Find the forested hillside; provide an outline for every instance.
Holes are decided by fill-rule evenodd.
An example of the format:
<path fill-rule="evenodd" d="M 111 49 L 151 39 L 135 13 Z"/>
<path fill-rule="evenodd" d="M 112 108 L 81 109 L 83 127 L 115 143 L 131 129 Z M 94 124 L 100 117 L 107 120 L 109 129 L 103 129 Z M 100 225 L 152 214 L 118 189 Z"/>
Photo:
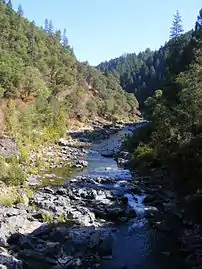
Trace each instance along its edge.
<path fill-rule="evenodd" d="M 147 97 L 152 95 L 154 91 L 162 87 L 165 83 L 165 81 L 169 80 L 172 72 L 179 72 L 178 68 L 181 63 L 177 62 L 180 60 L 180 56 L 190 40 L 192 32 L 191 31 L 187 33 L 180 36 L 180 47 L 176 51 L 172 50 L 173 46 L 175 45 L 173 39 L 168 42 L 157 51 L 151 51 L 149 48 L 142 52 L 138 54 L 134 53 L 124 55 L 115 59 L 99 64 L 98 68 L 103 72 L 111 72 L 115 76 L 120 79 L 121 86 L 128 92 L 134 93 L 138 100 L 141 106 L 142 106 Z"/>
<path fill-rule="evenodd" d="M 172 45 L 170 49 L 171 57 L 169 58 L 166 66 L 169 70 L 170 74 L 164 82 L 163 87 L 155 92 L 153 96 L 148 98 L 145 102 L 145 108 L 147 116 L 151 123 L 138 132 L 126 143 L 126 147 L 134 153 L 133 164 L 136 167 L 140 165 L 149 167 L 155 165 L 170 164 L 175 167 L 182 177 L 187 180 L 182 185 L 183 189 L 188 183 L 188 190 L 199 188 L 202 186 L 201 182 L 202 168 L 202 100 L 202 8 L 196 22 L 195 30 L 192 33 L 190 41 L 184 46 L 181 35 L 173 37 L 171 41 Z M 181 49 L 183 53 L 177 54 Z M 168 65 L 170 62 L 173 65 Z"/>
<path fill-rule="evenodd" d="M 78 118 L 82 120 L 99 116 L 111 120 L 118 120 L 132 118 L 136 116 L 138 103 L 134 96 L 126 94 L 121 87 L 118 79 L 110 75 L 103 75 L 101 72 L 85 63 L 78 62 L 74 53 L 68 42 L 66 31 L 55 30 L 52 22 L 46 19 L 44 26 L 40 28 L 23 17 L 24 13 L 22 6 L 20 5 L 16 13 L 12 8 L 12 1 L 1 1 L 0 1 L 0 96 L 4 105 L 6 100 L 11 100 L 8 104 L 8 110 L 15 109 L 17 99 L 20 108 L 29 108 L 16 120 L 21 121 L 25 114 L 33 128 L 40 122 L 44 126 L 49 126 L 51 122 L 56 121 L 58 111 L 62 110 L 62 114 L 69 118 Z M 39 114 L 38 121 L 33 122 L 28 115 Z"/>

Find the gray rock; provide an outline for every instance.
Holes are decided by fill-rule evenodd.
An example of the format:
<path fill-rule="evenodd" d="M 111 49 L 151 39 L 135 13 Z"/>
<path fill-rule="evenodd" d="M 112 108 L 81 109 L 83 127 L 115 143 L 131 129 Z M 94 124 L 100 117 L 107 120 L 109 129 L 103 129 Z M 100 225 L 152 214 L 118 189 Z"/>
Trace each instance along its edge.
<path fill-rule="evenodd" d="M 60 138 L 59 141 L 59 145 L 64 146 L 68 146 L 70 142 L 70 141 L 64 138 Z"/>
<path fill-rule="evenodd" d="M 23 268 L 23 264 L 22 261 L 19 260 L 14 257 L 8 253 L 5 249 L 1 248 L 0 249 L 0 265 L 2 268 L 13 269 L 21 269 Z"/>
<path fill-rule="evenodd" d="M 12 139 L 8 137 L 1 137 L 0 140 L 0 155 L 6 158 L 14 156 L 17 157 L 19 154 L 19 149 L 14 139 Z"/>
<path fill-rule="evenodd" d="M 19 232 L 23 234 L 27 234 L 33 232 L 33 231 L 41 226 L 41 223 L 37 221 L 30 221 L 26 218 L 29 216 L 22 213 L 22 215 L 20 215 L 20 211 L 19 210 L 19 215 L 15 216 L 7 217 L 1 222 L 0 233 L 0 245 L 3 246 L 7 246 L 7 240 L 11 235 Z"/>
<path fill-rule="evenodd" d="M 122 167 L 126 166 L 128 164 L 128 160 L 122 158 L 118 158 L 117 161 L 118 165 Z"/>
<path fill-rule="evenodd" d="M 82 225 L 86 226 L 90 226 L 94 224 L 95 218 L 95 216 L 93 212 L 92 212 L 88 209 L 84 207 L 77 207 L 75 208 L 69 208 L 68 211 L 68 217 L 69 217 Z"/>
<path fill-rule="evenodd" d="M 77 165 L 82 165 L 80 166 L 87 167 L 88 165 L 88 161 L 84 160 L 78 160 L 77 163 Z"/>

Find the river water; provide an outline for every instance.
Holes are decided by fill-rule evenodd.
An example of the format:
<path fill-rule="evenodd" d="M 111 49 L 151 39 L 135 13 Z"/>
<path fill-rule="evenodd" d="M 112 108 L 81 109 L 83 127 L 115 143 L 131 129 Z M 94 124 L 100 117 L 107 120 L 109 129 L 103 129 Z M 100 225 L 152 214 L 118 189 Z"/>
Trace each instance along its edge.
<path fill-rule="evenodd" d="M 79 174 L 97 177 L 107 177 L 116 179 L 116 183 L 111 188 L 114 190 L 121 188 L 124 190 L 124 194 L 128 199 L 128 205 L 135 209 L 137 216 L 135 219 L 117 227 L 117 231 L 113 235 L 114 238 L 113 243 L 113 251 L 111 259 L 103 259 L 101 266 L 101 269 L 139 269 L 137 268 L 146 269 L 177 269 L 181 268 L 179 264 L 170 255 L 166 254 L 172 247 L 175 243 L 175 239 L 173 235 L 166 234 L 159 232 L 151 228 L 145 215 L 148 211 L 152 210 L 154 211 L 158 209 L 144 206 L 143 201 L 146 195 L 144 191 L 139 195 L 135 195 L 128 192 L 128 186 L 132 180 L 132 176 L 129 170 L 118 167 L 116 161 L 112 158 L 107 158 L 102 156 L 101 153 L 106 150 L 110 151 L 120 146 L 122 140 L 126 134 L 129 134 L 133 131 L 127 127 L 116 134 L 111 136 L 110 138 L 99 143 L 94 143 L 90 149 L 88 155 L 88 167 Z"/>

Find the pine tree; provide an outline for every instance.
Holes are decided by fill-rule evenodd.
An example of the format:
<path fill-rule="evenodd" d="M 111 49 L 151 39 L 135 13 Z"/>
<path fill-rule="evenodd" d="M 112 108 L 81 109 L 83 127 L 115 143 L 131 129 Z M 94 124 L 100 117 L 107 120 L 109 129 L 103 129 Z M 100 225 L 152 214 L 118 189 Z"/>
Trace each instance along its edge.
<path fill-rule="evenodd" d="M 197 18 L 196 27 L 195 25 L 195 30 L 199 30 L 202 26 L 202 8 L 199 12 L 199 14 Z"/>
<path fill-rule="evenodd" d="M 177 10 L 173 20 L 172 27 L 170 29 L 170 38 L 172 39 L 180 36 L 183 32 L 183 28 L 181 14 L 180 16 L 179 10 Z"/>
<path fill-rule="evenodd" d="M 55 33 L 56 37 L 59 42 L 61 42 L 61 31 L 59 30 L 58 29 Z"/>
<path fill-rule="evenodd" d="M 48 19 L 45 19 L 44 26 L 44 30 L 47 34 L 49 30 L 49 23 Z"/>
<path fill-rule="evenodd" d="M 24 14 L 24 13 L 21 3 L 18 7 L 18 11 L 17 12 L 19 16 L 23 16 Z"/>
<path fill-rule="evenodd" d="M 68 40 L 67 35 L 67 31 L 68 30 L 64 29 L 63 34 L 62 44 L 64 48 L 68 47 Z"/>
<path fill-rule="evenodd" d="M 12 9 L 12 2 L 13 1 L 9 0 L 7 4 L 8 8 L 11 9 Z"/>
<path fill-rule="evenodd" d="M 51 37 L 53 35 L 54 29 L 53 25 L 52 20 L 50 20 L 48 26 L 48 33 Z"/>

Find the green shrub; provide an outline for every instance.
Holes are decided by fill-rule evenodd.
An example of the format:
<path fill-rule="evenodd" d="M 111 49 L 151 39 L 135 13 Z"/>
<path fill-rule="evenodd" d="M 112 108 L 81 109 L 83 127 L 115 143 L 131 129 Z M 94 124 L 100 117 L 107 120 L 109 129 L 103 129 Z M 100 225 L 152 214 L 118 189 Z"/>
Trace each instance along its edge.
<path fill-rule="evenodd" d="M 17 161 L 18 160 L 13 159 L 12 162 L 10 159 L 10 163 L 7 163 L 4 158 L 0 158 L 0 180 L 3 181 L 6 185 L 13 186 L 18 186 L 24 183 L 26 179 L 26 174 L 25 174 Z"/>
<path fill-rule="evenodd" d="M 14 164 L 14 163 L 9 166 L 8 175 L 8 177 L 5 183 L 9 184 L 10 185 L 18 186 L 24 183 L 26 179 L 26 175 L 23 171 L 19 164 Z"/>
<path fill-rule="evenodd" d="M 139 159 L 137 160 L 150 159 L 152 156 L 153 158 L 154 152 L 153 148 L 149 146 L 144 144 L 140 144 L 136 149 L 134 152 L 134 158 L 135 158 Z"/>
<path fill-rule="evenodd" d="M 29 154 L 30 150 L 29 147 L 25 146 L 20 142 L 18 140 L 18 146 L 20 154 L 19 156 L 19 160 L 21 163 L 25 163 L 27 165 L 31 164 L 30 163 Z"/>
<path fill-rule="evenodd" d="M 135 150 L 133 153 L 133 155 L 130 165 L 133 168 L 135 168 L 140 171 L 145 171 L 153 166 L 153 164 L 157 162 L 157 157 L 155 151 L 150 145 L 140 144 Z"/>
<path fill-rule="evenodd" d="M 43 221 L 48 223 L 51 224 L 54 222 L 54 218 L 53 215 L 49 214 L 42 213 L 42 215 Z"/>
<path fill-rule="evenodd" d="M 123 144 L 124 149 L 132 153 L 138 146 L 140 143 L 144 143 L 145 144 L 149 143 L 151 136 L 152 132 L 152 128 L 150 124 L 149 124 L 142 127 L 136 129 L 132 136 L 127 136 L 124 142 L 124 146 Z"/>
<path fill-rule="evenodd" d="M 5 180 L 3 179 L 6 179 L 8 175 L 9 165 L 9 164 L 5 162 L 4 158 L 0 157 L 0 180 L 3 181 Z"/>

